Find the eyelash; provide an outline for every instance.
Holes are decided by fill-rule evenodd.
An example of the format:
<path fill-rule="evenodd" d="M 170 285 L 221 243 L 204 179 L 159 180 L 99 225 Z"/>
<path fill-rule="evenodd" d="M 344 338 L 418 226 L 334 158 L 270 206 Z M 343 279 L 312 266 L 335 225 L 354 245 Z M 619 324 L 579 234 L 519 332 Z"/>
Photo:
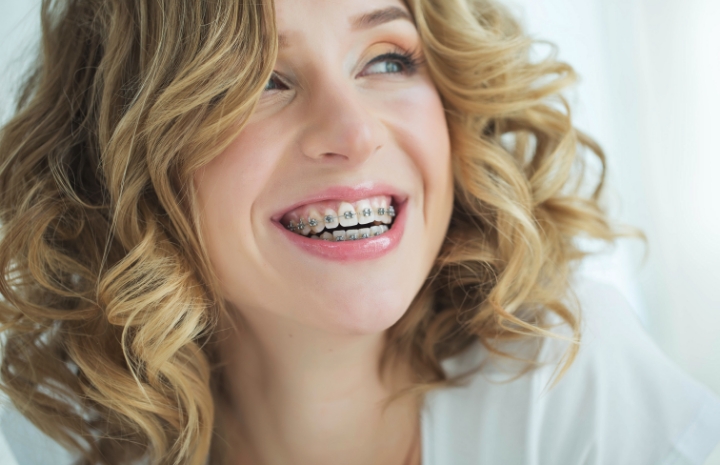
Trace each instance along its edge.
<path fill-rule="evenodd" d="M 422 63 L 417 50 L 407 52 L 397 47 L 395 50 L 375 57 L 366 64 L 365 68 L 378 63 L 387 62 L 391 62 L 400 63 L 404 69 L 398 72 L 380 73 L 373 73 L 369 75 L 380 74 L 404 74 L 409 76 L 414 74 Z M 279 79 L 276 73 L 273 73 L 268 83 L 272 82 L 276 83 L 276 87 L 272 89 L 266 87 L 265 91 L 278 90 L 285 90 L 277 86 L 287 87 L 283 81 Z"/>
<path fill-rule="evenodd" d="M 398 48 L 390 52 L 377 56 L 367 63 L 366 67 L 377 63 L 386 62 L 394 62 L 402 64 L 405 69 L 399 73 L 403 74 L 410 75 L 415 73 L 420 65 L 421 61 L 416 50 L 408 52 Z M 397 74 L 395 73 L 382 73 L 385 74 Z"/>

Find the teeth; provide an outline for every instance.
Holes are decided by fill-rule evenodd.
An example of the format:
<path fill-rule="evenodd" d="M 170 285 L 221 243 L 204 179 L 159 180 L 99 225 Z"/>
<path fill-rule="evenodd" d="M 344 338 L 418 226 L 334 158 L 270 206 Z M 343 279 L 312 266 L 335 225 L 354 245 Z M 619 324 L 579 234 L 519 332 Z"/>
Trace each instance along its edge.
<path fill-rule="evenodd" d="M 298 224 L 296 227 L 296 231 L 305 236 L 309 235 L 311 231 L 311 228 L 305 223 L 303 219 L 300 219 Z"/>
<path fill-rule="evenodd" d="M 387 201 L 381 198 L 378 203 L 376 210 L 377 214 L 375 218 L 376 220 L 381 222 L 385 224 L 389 224 L 393 221 L 389 214 L 389 208 Z"/>
<path fill-rule="evenodd" d="M 338 230 L 340 231 L 333 231 L 333 237 L 335 241 L 342 241 L 346 240 L 346 232 L 342 230 Z"/>
<path fill-rule="evenodd" d="M 380 235 L 388 230 L 396 214 L 391 197 L 387 196 L 378 196 L 360 200 L 352 203 L 336 200 L 322 201 L 288 213 L 281 219 L 281 223 L 290 231 L 310 238 L 336 241 L 365 239 Z M 342 233 L 334 234 L 341 227 L 346 230 Z"/>
<path fill-rule="evenodd" d="M 371 223 L 375 220 L 375 215 L 369 200 L 362 200 L 356 203 L 356 210 L 358 218 L 358 223 L 362 225 L 362 224 L 366 224 Z"/>
<path fill-rule="evenodd" d="M 324 229 L 325 225 L 321 215 L 315 209 L 311 209 L 308 214 L 308 226 L 310 226 L 312 232 L 316 234 L 320 233 Z"/>
<path fill-rule="evenodd" d="M 355 210 L 352 205 L 346 202 L 342 202 L 340 205 L 338 210 L 339 222 L 341 226 L 346 227 L 354 226 L 358 224 L 358 219 Z"/>
<path fill-rule="evenodd" d="M 331 209 L 326 209 L 324 215 L 324 227 L 328 229 L 333 229 L 338 227 L 340 223 L 338 221 L 338 213 Z"/>

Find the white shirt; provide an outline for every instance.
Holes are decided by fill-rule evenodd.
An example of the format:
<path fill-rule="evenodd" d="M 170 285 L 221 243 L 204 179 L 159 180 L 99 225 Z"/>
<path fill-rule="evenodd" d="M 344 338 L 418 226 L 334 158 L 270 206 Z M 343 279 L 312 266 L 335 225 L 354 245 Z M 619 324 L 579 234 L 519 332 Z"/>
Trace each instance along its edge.
<path fill-rule="evenodd" d="M 470 376 L 467 385 L 433 391 L 427 396 L 422 415 L 422 465 L 700 465 L 720 441 L 720 400 L 681 371 L 662 354 L 645 333 L 626 302 L 614 288 L 587 282 L 576 288 L 583 312 L 583 341 L 578 356 L 568 371 L 554 387 L 549 387 L 558 357 L 567 346 L 562 340 L 544 339 L 538 358 L 549 364 L 511 380 L 520 364 L 491 357 L 479 344 L 442 364 L 450 375 L 466 373 L 482 361 L 487 362 L 483 370 Z M 16 412 L 8 410 L 0 418 L 0 465 L 59 465 L 71 463 L 70 456 L 36 430 Z M 530 356 L 535 345 L 530 341 L 507 348 Z"/>
<path fill-rule="evenodd" d="M 478 344 L 459 356 L 444 361 L 444 368 L 451 374 L 466 373 L 483 360 L 489 365 L 480 372 L 472 375 L 465 386 L 434 391 L 428 395 L 422 417 L 423 465 L 701 465 L 720 441 L 720 400 L 670 362 L 648 337 L 626 302 L 613 287 L 586 282 L 575 288 L 583 313 L 583 339 L 577 358 L 566 373 L 554 387 L 549 386 L 557 364 L 551 363 L 508 382 L 517 372 L 518 364 L 493 357 Z M 552 339 L 544 339 L 538 356 L 539 360 L 556 361 L 568 343 Z M 525 352 L 530 353 L 533 347 L 525 343 Z"/>

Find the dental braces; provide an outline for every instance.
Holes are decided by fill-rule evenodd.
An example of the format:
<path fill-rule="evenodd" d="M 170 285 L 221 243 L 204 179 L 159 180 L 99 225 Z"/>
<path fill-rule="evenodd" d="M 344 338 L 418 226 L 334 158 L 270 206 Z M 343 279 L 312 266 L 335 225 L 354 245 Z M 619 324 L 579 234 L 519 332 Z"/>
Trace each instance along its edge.
<path fill-rule="evenodd" d="M 352 241 L 360 239 L 366 239 L 370 237 L 370 234 L 364 233 L 358 238 L 356 234 L 346 235 L 345 236 L 341 235 L 334 237 L 334 241 L 337 242 L 348 241 Z M 390 229 L 386 225 L 382 225 L 377 228 L 384 228 L 384 230 L 380 229 L 375 232 L 371 235 L 375 236 L 379 236 L 383 234 Z"/>
<path fill-rule="evenodd" d="M 393 206 L 389 206 L 387 209 L 383 207 L 378 207 L 377 212 L 378 216 L 383 216 L 387 213 L 390 218 L 397 216 Z M 286 227 L 289 230 L 293 232 L 298 231 L 302 231 L 305 227 L 304 219 L 300 219 L 299 223 L 296 226 L 292 220 Z M 340 218 L 339 216 L 327 215 L 323 219 L 326 224 L 331 223 Z M 319 221 L 311 217 L 308 221 L 307 226 L 314 227 L 318 226 Z M 348 211 L 343 214 L 344 219 L 351 219 L 357 214 L 352 211 Z M 361 212 L 364 217 L 368 217 L 372 215 L 372 209 L 366 208 Z"/>

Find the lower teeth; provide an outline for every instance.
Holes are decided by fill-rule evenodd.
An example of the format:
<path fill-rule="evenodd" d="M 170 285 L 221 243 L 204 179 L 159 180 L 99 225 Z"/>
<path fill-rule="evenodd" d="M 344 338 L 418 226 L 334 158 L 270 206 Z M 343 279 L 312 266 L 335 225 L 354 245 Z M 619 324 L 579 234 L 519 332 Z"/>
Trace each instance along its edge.
<path fill-rule="evenodd" d="M 360 240 L 382 235 L 390 229 L 388 225 L 381 224 L 373 226 L 370 228 L 362 228 L 368 230 L 362 232 L 358 230 L 350 230 L 336 229 L 331 231 L 326 229 L 322 234 L 318 234 L 309 236 L 311 239 L 315 239 L 339 242 Z"/>

